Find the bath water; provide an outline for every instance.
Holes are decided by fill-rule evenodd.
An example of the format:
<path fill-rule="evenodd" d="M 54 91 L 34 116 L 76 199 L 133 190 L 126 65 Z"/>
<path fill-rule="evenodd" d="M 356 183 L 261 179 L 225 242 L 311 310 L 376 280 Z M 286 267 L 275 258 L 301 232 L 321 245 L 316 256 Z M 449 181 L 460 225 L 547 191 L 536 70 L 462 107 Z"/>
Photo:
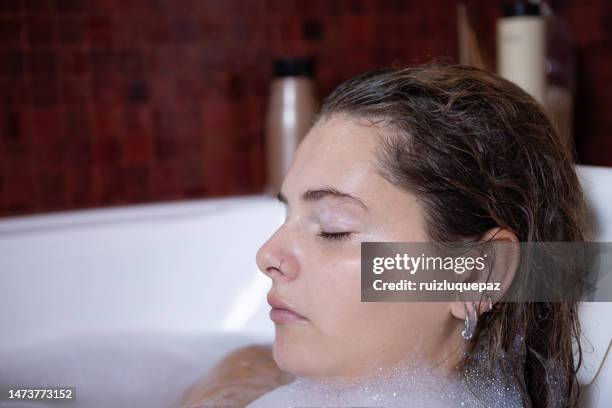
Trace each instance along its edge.
<path fill-rule="evenodd" d="M 447 408 L 456 407 L 460 408 L 477 407 L 504 408 L 519 408 L 523 407 L 517 388 L 498 379 L 489 377 L 477 371 L 472 371 L 463 375 L 450 376 L 439 373 L 434 370 L 401 368 L 384 373 L 381 367 L 380 372 L 351 385 L 345 385 L 299 378 L 264 395 L 247 406 L 249 408 L 326 407 L 379 407 L 392 408 L 396 407 L 433 408 Z"/>
<path fill-rule="evenodd" d="M 48 386 L 75 387 L 75 400 L 71 403 L 37 401 L 33 402 L 0 400 L 0 408 L 52 407 L 95 408 L 174 408 L 178 407 L 187 388 L 208 372 L 217 361 L 232 350 L 254 343 L 257 339 L 244 337 L 235 334 L 183 333 L 149 331 L 90 333 L 25 346 L 10 352 L 0 353 L 0 387 L 41 388 Z"/>

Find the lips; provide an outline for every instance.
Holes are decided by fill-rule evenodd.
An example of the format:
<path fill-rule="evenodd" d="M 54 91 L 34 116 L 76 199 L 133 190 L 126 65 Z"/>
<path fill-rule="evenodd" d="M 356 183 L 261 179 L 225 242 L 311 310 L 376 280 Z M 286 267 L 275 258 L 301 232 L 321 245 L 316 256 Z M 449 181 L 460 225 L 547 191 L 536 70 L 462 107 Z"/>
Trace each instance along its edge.
<path fill-rule="evenodd" d="M 308 321 L 305 317 L 296 312 L 294 308 L 290 304 L 280 297 L 270 293 L 267 297 L 268 302 L 272 309 L 270 311 L 269 315 L 271 320 L 278 324 L 285 323 L 295 323 Z"/>

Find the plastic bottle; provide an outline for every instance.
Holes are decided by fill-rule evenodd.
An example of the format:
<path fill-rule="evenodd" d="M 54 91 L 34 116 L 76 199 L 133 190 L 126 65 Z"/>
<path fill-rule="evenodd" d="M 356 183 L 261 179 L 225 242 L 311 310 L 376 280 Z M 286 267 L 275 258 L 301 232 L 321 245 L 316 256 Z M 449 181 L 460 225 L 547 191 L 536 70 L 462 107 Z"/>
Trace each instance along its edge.
<path fill-rule="evenodd" d="M 500 75 L 518 85 L 535 98 L 539 103 L 544 104 L 546 92 L 546 75 L 545 70 L 546 48 L 546 26 L 545 21 L 540 12 L 539 4 L 520 2 L 514 2 L 503 6 L 503 17 L 498 20 L 497 27 L 497 68 Z"/>
<path fill-rule="evenodd" d="M 278 193 L 285 175 L 292 161 L 296 148 L 311 126 L 315 115 L 317 102 L 314 81 L 314 61 L 309 58 L 283 58 L 274 61 L 274 78 L 271 83 L 269 106 L 266 122 L 266 192 L 272 194 Z"/>
<path fill-rule="evenodd" d="M 545 18 L 547 30 L 546 79 L 547 83 L 545 99 L 545 106 L 553 123 L 557 126 L 562 140 L 571 151 L 573 147 L 573 138 L 572 133 L 575 84 L 575 60 L 570 32 L 564 22 L 555 15 L 548 4 L 544 1 L 541 5 L 542 14 Z"/>

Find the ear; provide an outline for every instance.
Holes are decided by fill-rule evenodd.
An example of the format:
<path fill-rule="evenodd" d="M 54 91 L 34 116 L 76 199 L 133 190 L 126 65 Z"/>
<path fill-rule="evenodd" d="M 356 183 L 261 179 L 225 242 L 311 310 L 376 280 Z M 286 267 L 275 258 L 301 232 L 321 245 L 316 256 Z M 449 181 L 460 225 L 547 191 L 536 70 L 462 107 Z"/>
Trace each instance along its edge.
<path fill-rule="evenodd" d="M 490 268 L 490 277 L 489 281 L 500 283 L 501 290 L 493 293 L 488 293 L 484 294 L 480 301 L 475 304 L 478 309 L 479 316 L 493 307 L 495 303 L 501 299 L 510 286 L 515 276 L 519 266 L 520 260 L 520 244 L 516 235 L 511 231 L 504 228 L 496 227 L 489 230 L 480 237 L 479 242 L 484 243 L 493 243 L 492 247 L 495 252 L 494 257 L 494 261 Z M 469 301 L 450 302 L 450 312 L 453 317 L 461 320 L 465 319 L 465 312 L 466 306 L 470 313 L 473 308 L 473 302 Z"/>

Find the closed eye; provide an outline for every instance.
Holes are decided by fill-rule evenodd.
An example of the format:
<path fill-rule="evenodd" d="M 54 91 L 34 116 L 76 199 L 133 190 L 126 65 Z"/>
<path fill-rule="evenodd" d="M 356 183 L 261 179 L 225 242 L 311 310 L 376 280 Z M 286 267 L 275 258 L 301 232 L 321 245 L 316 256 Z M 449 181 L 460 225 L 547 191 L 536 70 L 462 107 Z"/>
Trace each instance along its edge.
<path fill-rule="evenodd" d="M 329 232 L 321 231 L 318 235 L 323 238 L 329 240 L 340 240 L 348 238 L 350 236 L 351 232 Z"/>

